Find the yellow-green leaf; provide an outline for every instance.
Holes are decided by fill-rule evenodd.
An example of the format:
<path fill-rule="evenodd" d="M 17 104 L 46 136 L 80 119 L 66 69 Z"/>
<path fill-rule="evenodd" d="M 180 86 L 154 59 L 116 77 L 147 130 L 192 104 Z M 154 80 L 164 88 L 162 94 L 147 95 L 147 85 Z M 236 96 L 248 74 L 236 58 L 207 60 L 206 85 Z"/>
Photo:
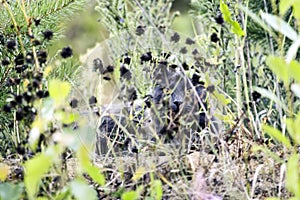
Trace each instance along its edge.
<path fill-rule="evenodd" d="M 286 185 L 287 189 L 291 192 L 297 197 L 299 198 L 300 197 L 300 193 L 299 176 L 299 168 L 298 161 L 299 159 L 297 154 L 293 154 L 288 160 L 287 166 L 286 179 Z"/>
<path fill-rule="evenodd" d="M 66 124 L 70 124 L 74 122 L 78 119 L 79 119 L 80 115 L 77 113 L 72 113 L 64 111 L 57 111 L 55 114 L 55 115 L 58 119 L 59 120 L 63 123 Z"/>
<path fill-rule="evenodd" d="M 157 200 L 161 200 L 163 195 L 162 184 L 160 180 L 155 180 L 151 182 L 151 196 L 152 198 Z"/>
<path fill-rule="evenodd" d="M 291 118 L 286 119 L 286 123 L 288 132 L 293 140 L 296 144 L 300 145 L 300 114 L 298 114 L 295 119 Z"/>
<path fill-rule="evenodd" d="M 213 92 L 215 93 L 213 93 L 217 100 L 219 100 L 223 106 L 225 106 L 230 103 L 231 103 L 230 99 L 227 99 L 224 95 L 219 93 L 215 91 Z"/>
<path fill-rule="evenodd" d="M 89 154 L 89 150 L 88 149 L 87 150 L 85 145 L 81 145 L 79 149 L 78 150 L 77 155 L 81 168 L 96 182 L 100 185 L 104 185 L 105 183 L 105 178 L 103 174 L 101 173 L 100 169 L 92 164 Z"/>
<path fill-rule="evenodd" d="M 230 11 L 227 5 L 221 0 L 220 1 L 220 11 L 222 12 L 224 20 L 230 23 L 232 22 L 231 15 Z"/>
<path fill-rule="evenodd" d="M 267 64 L 272 71 L 287 85 L 289 80 L 288 71 L 288 66 L 285 60 L 282 58 L 274 56 L 269 56 L 266 61 Z"/>
<path fill-rule="evenodd" d="M 61 80 L 54 79 L 49 81 L 49 91 L 50 97 L 54 99 L 56 104 L 61 104 L 66 98 L 68 96 L 71 89 L 71 85 L 67 82 L 59 81 Z"/>
<path fill-rule="evenodd" d="M 5 181 L 9 173 L 9 166 L 3 163 L 0 163 L 0 181 Z"/>
<path fill-rule="evenodd" d="M 291 146 L 291 144 L 288 138 L 284 135 L 277 129 L 273 127 L 267 125 L 263 125 L 262 129 L 264 129 L 262 130 L 268 133 L 268 134 L 279 142 L 283 144 L 288 148 L 292 147 Z"/>
<path fill-rule="evenodd" d="M 130 192 L 126 192 L 122 194 L 121 199 L 124 200 L 134 200 L 139 199 L 139 193 L 135 191 L 128 191 Z"/>
<path fill-rule="evenodd" d="M 231 13 L 227 5 L 221 0 L 220 1 L 220 9 L 223 15 L 224 20 L 230 24 L 231 26 L 231 31 L 237 35 L 240 36 L 244 36 L 245 34 L 241 27 L 240 27 L 239 23 L 231 18 Z"/>
<path fill-rule="evenodd" d="M 296 81 L 300 83 L 300 63 L 294 60 L 292 60 L 289 65 L 289 71 L 288 69 L 289 76 L 296 80 Z"/>
<path fill-rule="evenodd" d="M 102 186 L 105 185 L 105 177 L 101 172 L 101 170 L 97 167 L 91 164 L 87 166 L 86 165 L 85 169 L 88 175 L 97 183 Z"/>
<path fill-rule="evenodd" d="M 42 176 L 48 171 L 52 164 L 54 159 L 53 155 L 44 152 L 40 154 L 29 160 L 25 163 L 25 176 L 24 181 L 27 192 L 29 199 L 33 199 L 35 196 L 38 190 L 38 186 L 41 181 Z"/>
<path fill-rule="evenodd" d="M 293 14 L 295 18 L 299 20 L 300 18 L 300 1 L 298 0 L 294 0 L 293 7 Z"/>
<path fill-rule="evenodd" d="M 145 173 L 145 168 L 143 167 L 139 167 L 136 171 L 133 177 L 132 178 L 133 181 L 136 181 L 142 177 Z"/>
<path fill-rule="evenodd" d="M 232 32 L 240 36 L 244 36 L 246 34 L 244 32 L 237 21 L 234 21 L 231 23 L 232 27 L 231 28 Z"/>
<path fill-rule="evenodd" d="M 281 0 L 279 6 L 280 15 L 284 15 L 288 9 L 292 6 L 295 1 L 296 0 Z"/>

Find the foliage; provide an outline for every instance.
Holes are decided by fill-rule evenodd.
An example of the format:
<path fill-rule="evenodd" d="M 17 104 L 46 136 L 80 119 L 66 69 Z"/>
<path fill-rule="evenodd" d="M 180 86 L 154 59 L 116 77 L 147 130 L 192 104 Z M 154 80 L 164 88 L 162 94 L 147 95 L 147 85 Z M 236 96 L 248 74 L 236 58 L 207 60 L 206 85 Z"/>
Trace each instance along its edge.
<path fill-rule="evenodd" d="M 299 31 L 300 9 L 298 1 L 284 0 L 244 1 L 232 0 L 191 1 L 189 12 L 194 32 L 186 36 L 169 30 L 179 13 L 174 10 L 172 0 L 139 1 L 135 0 L 98 0 L 95 9 L 99 14 L 101 23 L 109 34 L 109 39 L 98 45 L 81 64 L 71 45 L 57 50 L 51 47 L 55 41 L 60 43 L 65 24 L 77 11 L 86 9 L 86 0 L 64 0 L 32 1 L 17 0 L 13 1 L 1 1 L 0 13 L 0 58 L 1 62 L 0 79 L 0 106 L 2 110 L 0 117 L 1 160 L 0 169 L 0 199 L 97 199 L 101 198 L 116 199 L 155 199 L 174 198 L 187 199 L 200 197 L 204 199 L 221 199 L 210 191 L 217 193 L 225 199 L 250 199 L 274 196 L 268 199 L 300 199 L 300 192 L 298 147 L 300 143 L 300 119 L 298 99 L 300 95 Z M 160 82 L 151 77 L 156 71 L 151 68 L 164 66 L 174 67 L 176 72 L 184 72 L 187 78 L 182 91 L 176 91 L 182 80 L 176 80 L 175 88 L 163 88 L 161 104 L 154 102 Z M 191 105 L 175 100 L 177 93 L 184 92 L 184 102 L 193 96 L 184 89 L 189 82 L 197 97 L 191 99 L 193 104 L 202 104 L 194 114 L 204 117 L 189 121 L 182 117 L 176 121 L 176 110 L 183 110 L 182 105 Z M 198 128 L 178 140 L 183 143 L 188 137 L 188 144 L 172 144 L 183 127 L 191 127 L 195 123 Z M 223 125 L 219 130 L 212 131 L 214 117 L 220 119 Z M 95 156 L 95 146 L 101 152 L 103 137 L 107 148 L 105 154 Z M 118 95 L 104 104 L 99 100 L 115 92 L 115 88 Z M 111 64 L 97 60 L 92 56 L 112 58 Z M 101 84 L 107 86 L 106 94 L 99 92 Z M 168 76 L 167 83 L 173 83 L 177 76 Z M 158 131 L 153 129 L 164 123 L 170 123 Z M 115 124 L 111 131 L 102 129 L 111 124 Z M 112 110 L 119 110 L 123 111 L 115 115 Z M 157 114 L 157 118 L 150 118 L 153 113 Z M 201 120 L 205 122 L 204 127 L 200 127 Z M 148 139 L 142 138 L 145 131 Z M 164 33 L 165 41 L 160 39 Z M 199 88 L 206 93 L 197 92 Z M 166 109 L 166 115 L 160 115 Z"/>

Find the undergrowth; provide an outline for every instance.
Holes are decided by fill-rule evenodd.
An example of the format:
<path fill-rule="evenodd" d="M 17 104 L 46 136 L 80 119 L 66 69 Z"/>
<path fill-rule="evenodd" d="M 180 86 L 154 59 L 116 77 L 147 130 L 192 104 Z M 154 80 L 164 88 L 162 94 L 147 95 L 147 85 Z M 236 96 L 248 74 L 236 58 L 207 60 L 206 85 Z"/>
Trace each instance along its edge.
<path fill-rule="evenodd" d="M 298 61 L 300 9 L 296 1 L 284 1 L 266 0 L 255 3 L 251 1 L 191 0 L 188 13 L 181 13 L 191 21 L 192 33 L 185 35 L 180 33 L 180 27 L 174 27 L 174 19 L 182 17 L 170 0 L 141 1 L 133 0 L 98 0 L 95 9 L 99 14 L 99 19 L 94 19 L 95 26 L 101 24 L 109 34 L 107 39 L 97 44 L 84 55 L 76 55 L 72 46 L 66 46 L 50 54 L 53 45 L 63 39 L 63 28 L 79 10 L 85 10 L 89 2 L 68 0 L 30 1 L 21 0 L 9 1 L 3 0 L 1 4 L 0 25 L 0 58 L 1 62 L 0 79 L 0 108 L 0 139 L 1 153 L 0 176 L 0 199 L 208 199 L 296 199 L 300 197 L 298 159 L 299 131 L 299 97 L 300 65 Z"/>

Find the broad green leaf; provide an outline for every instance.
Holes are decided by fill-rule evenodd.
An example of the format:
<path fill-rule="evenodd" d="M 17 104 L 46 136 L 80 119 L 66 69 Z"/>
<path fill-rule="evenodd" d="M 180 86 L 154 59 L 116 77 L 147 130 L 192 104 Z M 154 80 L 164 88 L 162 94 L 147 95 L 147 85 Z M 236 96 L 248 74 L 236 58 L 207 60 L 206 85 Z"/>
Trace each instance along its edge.
<path fill-rule="evenodd" d="M 300 1 L 298 0 L 294 0 L 293 9 L 293 16 L 297 19 L 299 20 L 300 18 Z"/>
<path fill-rule="evenodd" d="M 300 63 L 294 60 L 290 62 L 288 72 L 290 77 L 294 79 L 299 83 L 300 83 Z"/>
<path fill-rule="evenodd" d="M 226 98 L 223 94 L 221 94 L 218 92 L 214 91 L 213 95 L 217 98 L 216 99 L 220 101 L 223 106 L 225 106 L 230 103 L 231 103 L 231 100 Z"/>
<path fill-rule="evenodd" d="M 299 197 L 291 197 L 287 200 L 299 200 Z"/>
<path fill-rule="evenodd" d="M 97 167 L 93 165 L 88 165 L 90 166 L 86 167 L 86 170 L 89 176 L 97 183 L 102 186 L 105 185 L 105 177 L 101 172 L 101 170 Z"/>
<path fill-rule="evenodd" d="M 267 60 L 266 61 L 267 64 L 272 71 L 287 85 L 289 81 L 288 71 L 288 66 L 285 60 L 282 58 L 274 56 L 268 56 Z"/>
<path fill-rule="evenodd" d="M 263 131 L 268 133 L 268 134 L 279 142 L 283 144 L 288 148 L 291 148 L 291 144 L 288 138 L 284 135 L 277 129 L 267 125 L 263 125 L 262 127 Z"/>
<path fill-rule="evenodd" d="M 300 192 L 299 175 L 299 168 L 298 161 L 299 159 L 297 154 L 292 154 L 294 155 L 291 155 L 289 159 L 288 159 L 286 175 L 286 185 L 287 189 L 291 192 L 297 197 L 299 198 L 300 196 Z"/>
<path fill-rule="evenodd" d="M 291 118 L 286 119 L 286 121 L 287 129 L 290 135 L 295 143 L 300 144 L 300 132 L 299 115 L 297 116 L 298 120 L 295 120 Z"/>
<path fill-rule="evenodd" d="M 144 167 L 139 167 L 136 171 L 133 177 L 132 178 L 133 181 L 136 181 L 142 177 L 145 173 L 145 171 L 146 171 Z"/>
<path fill-rule="evenodd" d="M 72 193 L 77 200 L 97 200 L 97 194 L 95 190 L 86 183 L 82 181 L 78 180 L 74 180 L 76 181 L 71 182 L 70 186 L 71 190 Z"/>
<path fill-rule="evenodd" d="M 80 145 L 82 146 L 79 148 L 77 156 L 78 156 L 78 159 L 83 170 L 96 182 L 101 185 L 104 185 L 105 183 L 105 178 L 103 174 L 101 173 L 100 169 L 92 164 L 90 160 L 89 152 L 85 147 L 84 145 Z"/>
<path fill-rule="evenodd" d="M 4 163 L 0 163 L 0 181 L 5 181 L 9 173 L 9 166 L 8 165 Z"/>
<path fill-rule="evenodd" d="M 244 32 L 237 21 L 234 21 L 231 23 L 232 27 L 231 28 L 232 32 L 240 36 L 244 36 L 246 34 Z"/>
<path fill-rule="evenodd" d="M 275 102 L 276 104 L 285 110 L 289 110 L 288 109 L 285 103 L 282 102 L 275 94 L 268 90 L 263 88 L 253 87 L 253 90 L 257 91 L 259 93 L 263 96 L 268 98 Z"/>
<path fill-rule="evenodd" d="M 220 1 L 220 9 L 223 15 L 224 20 L 230 24 L 231 26 L 231 31 L 237 35 L 240 36 L 244 36 L 245 34 L 241 27 L 240 27 L 239 23 L 231 18 L 231 13 L 227 5 L 221 0 Z"/>
<path fill-rule="evenodd" d="M 220 1 L 220 11 L 222 12 L 224 20 L 229 23 L 230 23 L 232 22 L 231 15 L 230 11 L 227 5 L 221 0 Z"/>
<path fill-rule="evenodd" d="M 160 180 L 155 180 L 151 182 L 151 197 L 157 200 L 161 200 L 163 195 L 162 184 Z"/>
<path fill-rule="evenodd" d="M 123 193 L 121 197 L 122 200 L 132 200 L 139 199 L 139 195 L 140 196 L 138 192 L 134 191 L 130 191 Z"/>
<path fill-rule="evenodd" d="M 65 82 L 58 80 L 54 79 L 49 81 L 49 91 L 50 97 L 54 99 L 56 104 L 59 105 L 64 101 L 67 96 L 68 96 L 71 89 L 71 85 L 67 82 Z"/>
<path fill-rule="evenodd" d="M 101 172 L 101 170 L 97 167 L 91 164 L 87 166 L 86 165 L 85 169 L 88 175 L 97 183 L 102 186 L 105 185 L 105 177 Z"/>
<path fill-rule="evenodd" d="M 1 183 L 0 186 L 0 199 L 3 200 L 15 200 L 22 199 L 20 198 L 23 191 L 23 185 L 21 184 L 15 184 L 17 185 L 10 183 Z"/>
<path fill-rule="evenodd" d="M 59 121 L 60 120 L 62 123 L 66 124 L 70 124 L 74 122 L 78 119 L 79 119 L 80 115 L 77 113 L 73 113 L 62 111 L 57 111 L 55 114 L 55 115 Z"/>
<path fill-rule="evenodd" d="M 77 157 L 81 166 L 81 167 L 85 168 L 84 167 L 89 165 L 90 163 L 90 158 L 89 154 L 90 150 L 87 149 L 83 143 L 79 148 L 77 152 Z"/>
<path fill-rule="evenodd" d="M 292 6 L 295 1 L 296 0 L 280 0 L 279 8 L 280 14 L 280 15 L 284 15 L 288 9 Z"/>
<path fill-rule="evenodd" d="M 53 163 L 55 158 L 59 153 L 54 147 L 50 147 L 47 151 L 35 156 L 35 157 L 29 160 L 25 163 L 25 174 L 24 181 L 27 193 L 30 199 L 33 199 L 38 190 L 38 186 L 43 176 L 50 168 Z M 56 156 L 54 155 L 57 154 Z"/>
<path fill-rule="evenodd" d="M 65 111 L 62 119 L 62 122 L 66 124 L 70 124 L 76 121 L 80 116 L 78 113 L 67 113 Z"/>
<path fill-rule="evenodd" d="M 262 19 L 264 19 L 266 23 L 270 25 L 273 29 L 279 32 L 291 40 L 296 41 L 298 37 L 297 33 L 289 24 L 279 17 L 277 16 L 262 12 L 261 15 Z"/>

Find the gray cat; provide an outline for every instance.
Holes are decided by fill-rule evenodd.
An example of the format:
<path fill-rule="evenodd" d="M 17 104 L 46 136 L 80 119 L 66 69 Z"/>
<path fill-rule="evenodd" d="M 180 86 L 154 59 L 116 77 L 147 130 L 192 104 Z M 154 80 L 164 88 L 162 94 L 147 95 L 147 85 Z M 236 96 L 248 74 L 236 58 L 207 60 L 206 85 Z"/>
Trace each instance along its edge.
<path fill-rule="evenodd" d="M 205 87 L 199 83 L 192 83 L 191 79 L 184 74 L 179 68 L 174 69 L 165 64 L 158 64 L 155 68 L 151 77 L 154 82 L 152 91 L 144 100 L 136 99 L 124 103 L 119 105 L 112 105 L 107 110 L 110 114 L 102 116 L 101 122 L 99 127 L 100 133 L 100 152 L 105 154 L 108 150 L 108 138 L 113 144 L 115 151 L 130 150 L 136 151 L 136 146 L 139 140 L 148 141 L 155 141 L 160 140 L 161 142 L 171 144 L 176 147 L 187 147 L 195 132 L 205 129 L 208 125 L 209 120 L 204 111 L 207 109 L 206 102 L 207 95 Z M 216 123 L 211 123 L 215 132 L 219 131 Z M 113 112 L 111 108 L 115 109 Z"/>

